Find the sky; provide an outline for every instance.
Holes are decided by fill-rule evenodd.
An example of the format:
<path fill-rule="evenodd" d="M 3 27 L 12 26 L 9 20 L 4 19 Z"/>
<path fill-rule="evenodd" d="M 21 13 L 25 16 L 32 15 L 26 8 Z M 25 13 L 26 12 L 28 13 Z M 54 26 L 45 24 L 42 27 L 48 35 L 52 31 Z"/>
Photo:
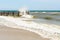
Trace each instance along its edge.
<path fill-rule="evenodd" d="M 0 10 L 18 10 L 22 7 L 26 7 L 30 10 L 60 10 L 60 0 L 0 0 Z"/>

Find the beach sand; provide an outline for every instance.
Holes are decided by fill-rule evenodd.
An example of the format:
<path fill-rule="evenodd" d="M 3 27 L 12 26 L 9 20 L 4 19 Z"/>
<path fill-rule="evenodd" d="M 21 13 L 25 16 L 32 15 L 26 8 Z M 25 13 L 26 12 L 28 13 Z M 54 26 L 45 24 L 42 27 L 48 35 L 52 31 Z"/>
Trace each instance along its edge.
<path fill-rule="evenodd" d="M 8 27 L 4 25 L 0 25 L 0 40 L 49 40 L 49 39 L 41 37 L 41 36 L 29 31 L 21 29 L 11 28 Z"/>

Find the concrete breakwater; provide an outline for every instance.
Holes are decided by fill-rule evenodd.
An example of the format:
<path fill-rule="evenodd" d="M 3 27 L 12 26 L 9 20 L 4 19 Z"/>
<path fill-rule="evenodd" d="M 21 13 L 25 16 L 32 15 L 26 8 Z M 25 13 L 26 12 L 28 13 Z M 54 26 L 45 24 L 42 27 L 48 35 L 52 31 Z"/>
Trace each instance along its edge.
<path fill-rule="evenodd" d="M 51 28 L 53 27 L 53 25 L 50 29 L 50 27 L 45 26 L 48 24 L 40 24 L 42 23 L 38 24 L 34 22 L 31 22 L 23 21 L 19 18 L 14 18 L 10 17 L 0 16 L 0 20 L 1 22 L 0 23 L 12 28 L 15 28 L 27 30 L 38 34 L 39 35 L 40 35 L 44 38 L 49 38 L 51 40 L 59 40 L 60 38 L 60 34 L 59 31 L 60 33 L 59 29 L 57 32 L 56 29 Z M 49 24 L 48 26 L 50 26 Z M 3 19 L 4 19 L 4 20 L 3 21 Z M 29 25 L 30 25 L 30 26 L 29 27 Z M 53 31 L 52 32 L 52 30 L 53 30 Z"/>

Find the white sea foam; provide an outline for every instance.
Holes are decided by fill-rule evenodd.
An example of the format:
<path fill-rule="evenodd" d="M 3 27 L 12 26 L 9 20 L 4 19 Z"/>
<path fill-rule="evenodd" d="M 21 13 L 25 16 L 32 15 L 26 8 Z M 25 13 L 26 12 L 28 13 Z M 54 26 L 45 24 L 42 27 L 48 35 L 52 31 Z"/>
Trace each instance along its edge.
<path fill-rule="evenodd" d="M 31 20 L 34 20 L 34 19 L 30 19 L 30 21 L 26 21 L 26 18 L 13 18 L 13 17 L 0 16 L 0 20 L 3 20 L 2 22 L 0 22 L 1 23 L 5 24 L 6 26 L 8 26 L 8 27 L 12 27 L 12 28 L 22 28 L 22 29 L 28 30 L 36 33 L 46 38 L 51 38 L 54 39 L 54 37 L 55 35 L 57 36 L 59 32 L 60 33 L 60 29 L 54 28 L 53 26 L 45 24 L 44 23 L 42 24 L 42 23 L 36 23 L 37 22 L 31 21 Z M 6 20 L 6 22 L 3 19 L 5 19 Z M 51 26 L 50 28 L 49 26 Z M 58 37 L 55 37 L 58 38 Z M 18 25 L 16 26 L 16 25 Z M 19 26 L 17 27 L 17 26 Z M 56 34 L 57 33 L 57 35 Z M 28 20 L 28 19 L 27 19 Z M 35 19 L 36 20 L 36 19 Z M 38 20 L 37 20 L 38 21 Z M 56 39 L 55 39 L 56 40 Z"/>

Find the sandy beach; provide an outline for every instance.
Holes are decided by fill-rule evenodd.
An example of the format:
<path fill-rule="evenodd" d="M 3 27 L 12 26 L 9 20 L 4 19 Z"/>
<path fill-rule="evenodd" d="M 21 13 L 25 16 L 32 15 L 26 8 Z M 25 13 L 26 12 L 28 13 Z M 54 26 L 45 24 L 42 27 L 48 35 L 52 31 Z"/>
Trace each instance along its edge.
<path fill-rule="evenodd" d="M 0 40 L 50 40 L 46 38 L 43 38 L 39 35 L 36 34 L 32 32 L 27 31 L 22 29 L 10 28 L 4 25 L 0 25 Z"/>
<path fill-rule="evenodd" d="M 8 17 L 4 16 L 0 16 L 0 39 L 3 40 L 59 40 L 60 38 L 59 34 L 57 33 L 60 33 L 60 30 L 56 29 L 54 29 L 55 27 L 54 26 L 49 24 L 48 26 L 48 24 L 44 24 L 43 22 L 43 24 L 41 23 L 38 25 L 39 24 L 32 21 L 28 22 L 30 21 L 25 21 L 25 19 L 17 18 Z M 29 27 L 29 25 L 30 25 L 30 26 Z M 28 31 L 27 32 L 27 30 L 28 30 Z M 55 33 L 56 33 L 56 34 L 55 35 Z"/>

